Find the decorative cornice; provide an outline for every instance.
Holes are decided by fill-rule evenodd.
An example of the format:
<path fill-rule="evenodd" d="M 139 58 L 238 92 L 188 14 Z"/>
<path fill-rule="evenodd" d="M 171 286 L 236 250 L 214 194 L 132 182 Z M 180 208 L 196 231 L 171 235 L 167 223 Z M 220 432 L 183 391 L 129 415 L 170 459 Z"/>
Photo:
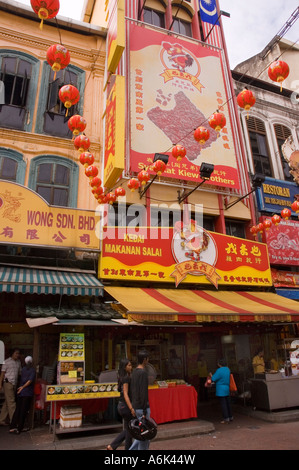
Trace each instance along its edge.
<path fill-rule="evenodd" d="M 43 39 L 43 38 L 30 35 L 17 31 L 13 31 L 6 28 L 0 26 L 0 38 L 3 38 L 6 45 L 15 50 L 15 45 L 19 44 L 30 49 L 35 48 L 40 50 L 40 54 L 39 58 L 46 59 L 46 52 L 49 46 L 53 44 L 55 41 L 47 40 Z M 78 48 L 64 42 L 65 47 L 68 49 L 72 57 L 76 58 L 90 62 L 99 61 L 100 64 L 104 69 L 105 65 L 105 50 L 101 51 L 97 50 L 95 55 L 95 49 L 88 50 L 85 48 Z M 8 40 L 12 45 L 10 46 L 7 44 Z"/>

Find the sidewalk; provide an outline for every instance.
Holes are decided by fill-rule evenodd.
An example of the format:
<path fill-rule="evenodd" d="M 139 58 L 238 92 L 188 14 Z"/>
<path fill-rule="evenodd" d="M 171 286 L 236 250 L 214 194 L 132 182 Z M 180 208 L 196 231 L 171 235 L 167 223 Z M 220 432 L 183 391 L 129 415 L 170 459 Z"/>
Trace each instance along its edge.
<path fill-rule="evenodd" d="M 118 433 L 119 429 L 91 431 L 82 432 L 59 435 L 54 438 L 53 434 L 49 432 L 49 425 L 40 425 L 27 432 L 22 432 L 20 435 L 10 434 L 8 426 L 0 426 L 0 450 L 97 450 L 105 450 L 107 445 L 111 442 Z M 199 404 L 198 411 L 199 418 L 163 424 L 158 425 L 158 432 L 157 436 L 154 440 L 155 443 L 160 441 L 172 439 L 178 439 L 190 436 L 194 436 L 214 433 L 221 418 L 219 405 L 216 401 L 211 403 Z M 270 423 L 285 423 L 295 421 L 299 421 L 299 409 L 269 413 L 238 405 L 233 405 L 233 410 L 237 420 L 248 421 L 248 426 L 255 424 L 258 420 Z M 119 450 L 123 449 L 121 446 Z"/>

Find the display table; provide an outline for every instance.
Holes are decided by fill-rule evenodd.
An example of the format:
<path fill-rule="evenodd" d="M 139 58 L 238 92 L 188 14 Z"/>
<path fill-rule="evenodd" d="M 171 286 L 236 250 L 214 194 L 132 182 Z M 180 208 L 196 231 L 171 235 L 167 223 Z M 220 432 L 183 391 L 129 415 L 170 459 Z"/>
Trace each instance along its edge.
<path fill-rule="evenodd" d="M 149 389 L 149 401 L 151 412 L 151 417 L 155 420 L 157 424 L 179 420 L 183 420 L 193 418 L 197 418 L 197 392 L 193 386 L 181 385 L 177 385 L 179 386 L 153 389 Z"/>
<path fill-rule="evenodd" d="M 100 411 L 105 411 L 108 405 L 109 399 L 121 396 L 117 390 L 117 384 L 95 384 L 89 385 L 85 384 L 77 385 L 53 385 L 47 386 L 46 395 L 46 401 L 51 402 L 50 415 L 50 431 L 52 431 L 55 439 L 56 434 L 77 432 L 116 428 L 122 427 L 122 423 L 107 423 L 96 425 L 84 425 L 75 427 L 63 428 L 56 426 L 56 421 L 60 416 L 60 412 L 61 406 L 80 406 L 82 409 L 82 416 L 96 413 Z"/>
<path fill-rule="evenodd" d="M 251 380 L 251 394 L 253 406 L 259 409 L 269 411 L 274 410 L 291 408 L 299 406 L 299 376 L 284 377 L 281 373 L 273 374 L 269 374 L 265 373 L 263 378 L 255 378 Z"/>

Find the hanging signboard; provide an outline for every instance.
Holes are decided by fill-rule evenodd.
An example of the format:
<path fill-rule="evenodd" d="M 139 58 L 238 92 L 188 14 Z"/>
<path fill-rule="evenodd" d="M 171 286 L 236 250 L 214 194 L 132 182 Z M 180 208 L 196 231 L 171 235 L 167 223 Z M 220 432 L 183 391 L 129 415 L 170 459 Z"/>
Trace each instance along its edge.
<path fill-rule="evenodd" d="M 54 206 L 49 206 L 46 201 L 35 192 L 30 189 L 18 184 L 5 181 L 1 181 L 0 190 L 0 243 L 9 244 L 41 246 L 61 248 L 79 248 L 82 250 L 99 250 L 99 237 L 96 233 L 96 229 L 99 218 L 94 211 L 76 209 Z"/>
<path fill-rule="evenodd" d="M 106 188 L 110 188 L 114 185 L 124 169 L 125 149 L 125 77 L 113 75 L 110 81 L 105 114 L 105 146 L 104 169 L 104 185 Z"/>
<path fill-rule="evenodd" d="M 267 245 L 253 241 L 247 240 L 207 231 L 192 221 L 185 224 L 178 223 L 174 228 L 142 227 L 138 229 L 129 227 L 107 227 L 104 231 L 105 236 L 102 242 L 102 249 L 100 261 L 99 274 L 99 279 L 131 281 L 153 281 L 173 283 L 177 286 L 181 283 L 211 284 L 216 288 L 221 285 L 263 286 L 268 287 L 272 285 L 271 274 L 267 250 Z"/>

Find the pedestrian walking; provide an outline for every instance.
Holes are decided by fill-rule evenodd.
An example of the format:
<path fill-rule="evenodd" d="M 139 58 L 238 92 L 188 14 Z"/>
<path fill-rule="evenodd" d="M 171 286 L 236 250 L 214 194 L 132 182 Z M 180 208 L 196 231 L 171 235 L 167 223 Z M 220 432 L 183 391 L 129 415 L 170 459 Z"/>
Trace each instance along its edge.
<path fill-rule="evenodd" d="M 227 366 L 225 359 L 219 359 L 218 362 L 218 368 L 214 374 L 210 374 L 212 382 L 216 383 L 216 396 L 219 397 L 220 402 L 222 411 L 223 419 L 221 422 L 222 424 L 226 424 L 233 420 L 231 408 L 230 395 L 230 370 Z"/>
<path fill-rule="evenodd" d="M 20 434 L 21 431 L 24 430 L 24 425 L 25 421 L 30 409 L 31 404 L 34 394 L 34 386 L 36 375 L 35 370 L 33 366 L 33 360 L 31 356 L 27 356 L 25 359 L 25 365 L 22 370 L 21 374 L 20 385 L 17 390 L 17 396 L 16 407 L 10 426 L 10 433 Z"/>
<path fill-rule="evenodd" d="M 135 412 L 131 402 L 130 396 L 131 396 L 130 390 L 130 386 L 132 370 L 132 365 L 129 359 L 126 358 L 121 360 L 119 367 L 118 374 L 118 390 L 120 393 L 120 397 L 118 405 L 118 412 L 122 418 L 123 422 L 123 429 L 121 433 L 114 439 L 112 443 L 107 446 L 107 450 L 116 450 L 120 446 L 123 441 L 125 441 L 125 450 L 128 450 L 132 444 L 132 437 L 128 429 L 128 424 L 131 419 L 135 416 Z"/>
<path fill-rule="evenodd" d="M 20 350 L 16 347 L 9 358 L 5 360 L 2 366 L 0 377 L 0 391 L 4 391 L 4 402 L 1 410 L 0 417 L 0 425 L 7 425 L 7 417 L 10 423 L 12 419 L 16 408 L 16 391 L 18 383 L 19 378 L 21 373 L 21 363 L 19 359 L 20 355 Z"/>
<path fill-rule="evenodd" d="M 150 411 L 148 395 L 148 374 L 146 368 L 149 361 L 149 353 L 143 349 L 141 352 L 140 350 L 137 357 L 138 363 L 136 369 L 132 372 L 131 387 L 132 404 L 137 418 L 141 418 L 144 417 L 148 419 L 150 418 Z M 148 450 L 150 442 L 149 440 L 143 441 L 135 440 L 129 450 Z"/>

